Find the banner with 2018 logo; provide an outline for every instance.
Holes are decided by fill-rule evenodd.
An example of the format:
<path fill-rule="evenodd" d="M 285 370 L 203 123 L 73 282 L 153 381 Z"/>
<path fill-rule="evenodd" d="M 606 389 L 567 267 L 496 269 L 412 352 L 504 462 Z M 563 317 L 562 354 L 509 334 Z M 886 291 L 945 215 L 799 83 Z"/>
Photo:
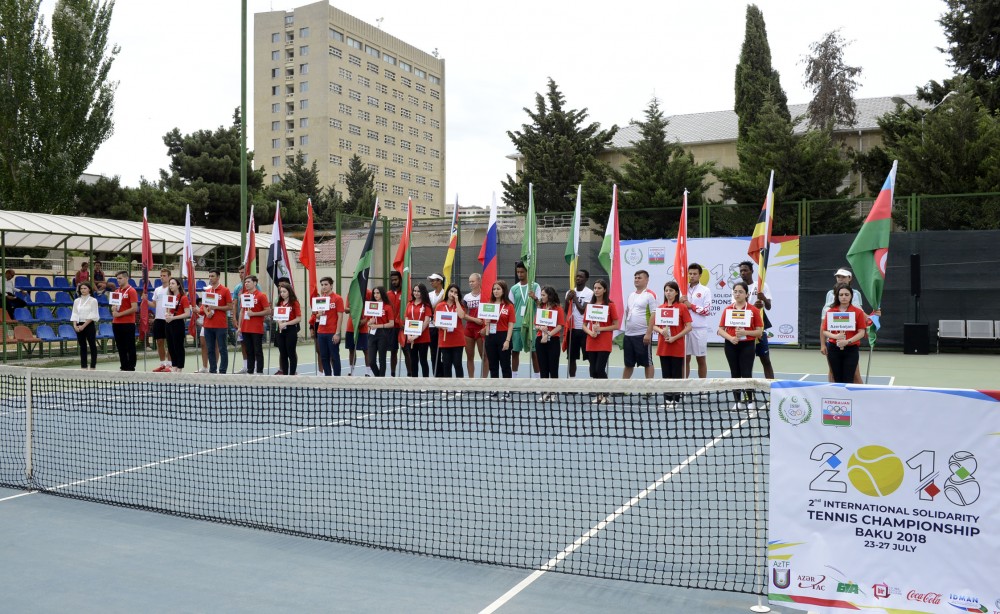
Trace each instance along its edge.
<path fill-rule="evenodd" d="M 1000 614 L 1000 418 L 1000 392 L 849 385 L 782 381 L 772 384 L 768 558 L 768 584 L 770 601 L 791 608 L 830 613 L 854 610 L 891 613 L 975 612 Z"/>

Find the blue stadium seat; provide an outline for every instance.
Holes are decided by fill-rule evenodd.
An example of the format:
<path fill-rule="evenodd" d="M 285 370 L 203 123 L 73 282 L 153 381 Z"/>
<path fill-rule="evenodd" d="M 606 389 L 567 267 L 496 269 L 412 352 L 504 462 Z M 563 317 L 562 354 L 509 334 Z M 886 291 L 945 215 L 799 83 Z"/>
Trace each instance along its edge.
<path fill-rule="evenodd" d="M 50 309 L 46 308 L 40 308 L 36 310 L 35 318 L 39 322 L 44 322 L 53 323 L 58 321 Z"/>
<path fill-rule="evenodd" d="M 72 309 L 69 307 L 61 306 L 56 309 L 55 314 L 55 320 L 62 322 L 70 322 L 72 315 Z"/>
<path fill-rule="evenodd" d="M 30 281 L 28 276 L 23 275 L 15 276 L 14 282 L 14 286 L 20 290 L 31 290 L 33 287 Z"/>
<path fill-rule="evenodd" d="M 50 326 L 46 325 L 39 325 L 35 332 L 36 337 L 43 343 L 49 344 L 49 354 L 51 357 L 51 344 L 61 342 L 60 338 L 56 335 Z"/>
<path fill-rule="evenodd" d="M 36 276 L 33 286 L 35 290 L 52 290 L 52 285 L 50 281 L 47 277 L 41 276 Z"/>
<path fill-rule="evenodd" d="M 33 316 L 28 308 L 24 307 L 20 308 L 16 308 L 14 311 L 14 317 L 18 322 L 31 324 L 36 323 L 39 321 Z"/>
<path fill-rule="evenodd" d="M 40 306 L 53 306 L 56 304 L 52 298 L 48 291 L 37 291 L 33 301 L 35 305 Z"/>
<path fill-rule="evenodd" d="M 77 337 L 76 332 L 71 325 L 67 324 L 61 324 L 58 328 L 58 338 L 63 341 L 77 341 Z"/>
<path fill-rule="evenodd" d="M 67 278 L 58 276 L 53 279 L 53 287 L 56 289 L 70 291 L 74 290 L 73 286 Z"/>
<path fill-rule="evenodd" d="M 196 290 L 199 292 L 205 291 L 204 290 L 207 285 L 207 283 L 203 280 L 198 279 L 196 282 Z"/>
<path fill-rule="evenodd" d="M 108 340 L 114 338 L 112 325 L 109 323 L 99 323 L 96 337 L 97 339 Z"/>
<path fill-rule="evenodd" d="M 68 292 L 64 291 L 59 291 L 55 293 L 54 303 L 57 305 L 65 305 L 72 306 L 74 301 L 72 296 Z"/>
<path fill-rule="evenodd" d="M 111 312 L 109 307 L 99 307 L 99 316 L 100 320 L 104 321 L 105 320 L 109 322 L 113 319 Z"/>
<path fill-rule="evenodd" d="M 105 293 L 97 294 L 96 296 L 99 306 L 109 306 L 109 301 L 106 291 Z"/>

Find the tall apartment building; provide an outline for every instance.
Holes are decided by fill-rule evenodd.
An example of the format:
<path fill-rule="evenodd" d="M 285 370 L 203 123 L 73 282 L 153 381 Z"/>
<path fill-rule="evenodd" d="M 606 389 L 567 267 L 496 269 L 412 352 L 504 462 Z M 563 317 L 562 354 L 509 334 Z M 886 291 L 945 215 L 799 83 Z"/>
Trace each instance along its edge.
<path fill-rule="evenodd" d="M 253 56 L 254 109 L 253 127 L 255 162 L 264 166 L 270 181 L 275 183 L 299 150 L 304 154 L 308 165 L 316 160 L 321 184 L 345 191 L 344 177 L 351 157 L 356 154 L 371 171 L 385 216 L 405 217 L 408 198 L 413 200 L 415 216 L 444 216 L 445 119 L 444 60 L 424 52 L 322 1 L 291 10 L 260 13 L 254 15 Z"/>

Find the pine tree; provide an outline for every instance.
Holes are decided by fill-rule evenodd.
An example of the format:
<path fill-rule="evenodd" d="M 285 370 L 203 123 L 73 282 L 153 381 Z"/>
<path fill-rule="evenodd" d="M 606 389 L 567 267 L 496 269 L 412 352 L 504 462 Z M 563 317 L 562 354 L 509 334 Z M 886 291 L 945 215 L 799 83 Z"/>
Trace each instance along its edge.
<path fill-rule="evenodd" d="M 823 39 L 810 45 L 811 55 L 802 60 L 806 67 L 804 84 L 812 89 L 813 97 L 808 106 L 809 125 L 814 128 L 831 129 L 834 125 L 853 126 L 856 121 L 856 105 L 854 99 L 854 93 L 860 84 L 856 79 L 862 72 L 862 68 L 846 65 L 843 56 L 847 43 L 841 36 L 838 29 L 826 34 Z"/>
<path fill-rule="evenodd" d="M 373 171 L 365 167 L 359 156 L 356 154 L 351 157 L 345 178 L 347 193 L 347 198 L 344 204 L 344 212 L 353 215 L 369 217 L 373 214 L 376 196 L 374 186 L 374 175 Z"/>
<path fill-rule="evenodd" d="M 745 139 L 749 130 L 757 121 L 758 116 L 768 98 L 775 104 L 779 114 L 787 120 L 791 119 L 787 103 L 787 97 L 780 84 L 779 74 L 772 66 L 770 52 L 763 15 L 759 8 L 752 4 L 747 6 L 745 36 L 735 77 L 735 111 L 739 119 L 739 139 Z"/>

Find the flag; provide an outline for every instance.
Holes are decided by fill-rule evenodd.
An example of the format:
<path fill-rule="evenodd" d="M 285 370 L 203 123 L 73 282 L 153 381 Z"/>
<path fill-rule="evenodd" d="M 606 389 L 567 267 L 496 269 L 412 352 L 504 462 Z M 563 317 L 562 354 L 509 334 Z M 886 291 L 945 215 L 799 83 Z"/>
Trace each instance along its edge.
<path fill-rule="evenodd" d="M 498 241 L 497 216 L 497 202 L 495 193 L 494 192 L 491 206 L 489 220 L 486 235 L 478 257 L 479 262 L 483 265 L 483 270 L 481 284 L 481 288 L 488 288 L 487 292 L 487 296 L 491 295 L 493 286 L 497 279 L 498 261 L 497 257 Z"/>
<path fill-rule="evenodd" d="M 256 244 L 255 227 L 253 206 L 251 206 L 247 230 L 246 250 L 243 262 L 244 270 L 244 275 L 248 275 L 252 274 L 251 266 L 256 257 Z M 239 281 L 242 283 L 242 279 Z"/>
<path fill-rule="evenodd" d="M 141 249 L 141 259 L 142 281 L 141 285 L 139 329 L 140 337 L 144 339 L 149 329 L 149 318 L 148 295 L 150 288 L 149 273 L 153 266 L 151 241 L 150 238 L 146 208 L 144 206 L 143 211 L 142 242 Z M 120 289 L 124 291 L 128 289 L 123 287 Z"/>
<path fill-rule="evenodd" d="M 528 208 L 525 215 L 524 229 L 520 257 L 527 271 L 526 281 L 529 293 L 534 290 L 537 265 L 537 221 L 533 197 L 533 184 L 529 183 L 529 193 Z M 529 310 L 526 305 L 524 316 L 521 320 L 523 348 L 533 348 L 532 342 L 535 336 L 535 311 L 538 298 L 537 295 Z"/>
<path fill-rule="evenodd" d="M 846 258 L 850 263 L 862 292 L 874 310 L 879 310 L 884 287 L 888 250 L 892 220 L 891 215 L 898 161 L 894 161 L 888 176 L 869 214 L 848 251 Z M 873 346 L 879 326 L 878 316 L 871 316 L 874 324 L 868 335 Z"/>
<path fill-rule="evenodd" d="M 612 206 L 604 237 L 598 258 L 603 267 L 610 274 L 610 300 L 618 305 L 620 314 L 624 308 L 622 288 L 620 253 L 620 240 L 618 220 L 618 192 L 617 185 L 614 185 Z M 620 321 L 619 330 L 623 329 L 625 317 L 621 317 Z"/>
<path fill-rule="evenodd" d="M 578 188 L 576 203 L 573 218 L 571 224 L 564 255 L 566 261 L 569 266 L 569 288 L 575 288 L 575 276 L 578 268 L 579 248 L 579 241 L 581 214 L 582 192 L 582 183 Z"/>
<path fill-rule="evenodd" d="M 274 284 L 286 277 L 294 290 L 294 283 L 292 273 L 290 268 L 291 262 L 288 257 L 280 213 L 280 200 L 276 205 L 275 216 L 268 253 L 268 258 L 266 269 Z"/>
<path fill-rule="evenodd" d="M 688 265 L 687 242 L 688 200 L 688 192 L 686 189 L 683 194 L 683 201 L 677 238 L 677 244 L 675 249 L 674 266 L 674 278 L 679 287 L 681 295 L 687 295 L 688 291 L 688 280 L 687 273 Z"/>
<path fill-rule="evenodd" d="M 188 326 L 188 331 L 190 335 L 197 338 L 197 288 L 195 276 L 195 259 L 191 234 L 191 220 L 190 205 L 187 204 L 185 224 L 185 235 L 183 252 L 182 257 L 182 271 L 187 281 L 187 293 L 192 315 L 189 319 Z"/>
<path fill-rule="evenodd" d="M 348 300 L 351 307 L 351 316 L 353 327 L 356 332 L 361 330 L 360 324 L 370 275 L 370 269 L 373 257 L 373 246 L 377 227 L 379 208 L 378 198 L 376 198 L 371 226 L 355 270 L 354 276 L 351 280 L 349 290 Z"/>
<path fill-rule="evenodd" d="M 307 201 L 307 224 L 302 243 L 302 247 L 299 256 L 299 261 L 308 272 L 309 276 L 309 297 L 318 295 L 318 285 L 316 265 L 313 210 L 310 198 Z"/>
<path fill-rule="evenodd" d="M 408 200 L 407 221 L 398 247 L 393 262 L 393 269 L 399 273 L 402 281 L 401 285 L 400 300 L 400 313 L 396 315 L 402 319 L 401 314 L 405 314 L 411 286 L 411 259 L 410 246 L 413 221 L 413 209 L 412 200 Z"/>
<path fill-rule="evenodd" d="M 458 226 L 457 219 L 459 210 L 458 195 L 456 195 L 455 205 L 453 213 L 449 243 L 443 267 L 444 286 L 446 289 L 451 282 L 452 272 L 458 246 Z"/>
<path fill-rule="evenodd" d="M 770 176 L 769 187 L 757 222 L 755 226 L 748 250 L 748 255 L 758 266 L 758 280 L 757 287 L 759 292 L 763 291 L 766 275 L 773 222 L 773 189 L 774 171 L 772 170 Z"/>

